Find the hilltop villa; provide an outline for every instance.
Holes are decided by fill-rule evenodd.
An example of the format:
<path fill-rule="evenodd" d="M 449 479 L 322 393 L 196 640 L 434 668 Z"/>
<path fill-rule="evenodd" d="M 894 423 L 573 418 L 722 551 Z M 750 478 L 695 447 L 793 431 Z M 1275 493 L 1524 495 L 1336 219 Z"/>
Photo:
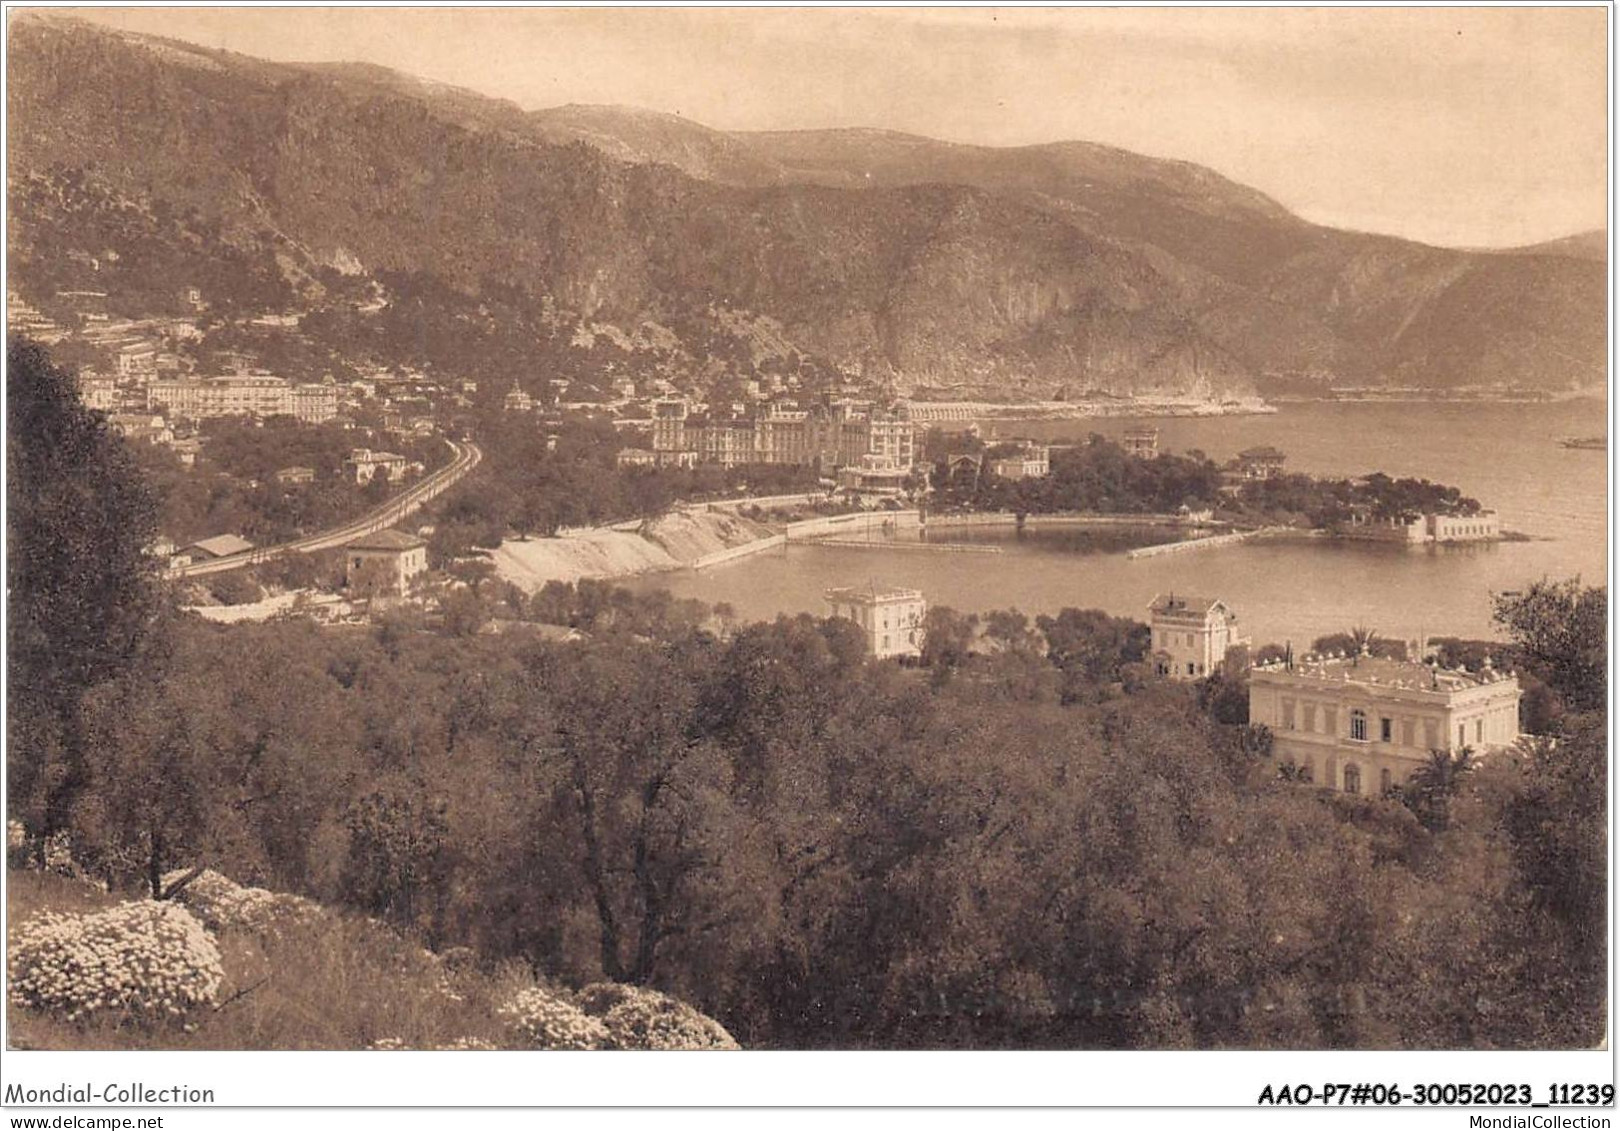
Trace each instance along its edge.
<path fill-rule="evenodd" d="M 1236 630 L 1237 615 L 1221 600 L 1172 595 L 1155 598 L 1149 607 L 1152 636 L 1152 661 L 1156 675 L 1181 680 L 1194 680 L 1207 677 L 1224 665 L 1230 649 L 1248 644 Z"/>
<path fill-rule="evenodd" d="M 927 608 L 922 592 L 913 589 L 883 588 L 874 586 L 829 589 L 824 596 L 830 608 L 829 616 L 850 619 L 862 629 L 869 654 L 878 659 L 921 654 L 922 622 Z"/>
<path fill-rule="evenodd" d="M 1488 663 L 1479 673 L 1369 656 L 1307 656 L 1299 662 L 1278 661 L 1250 671 L 1250 722 L 1267 726 L 1275 736 L 1272 757 L 1279 765 L 1294 764 L 1308 780 L 1346 793 L 1375 795 L 1407 779 L 1430 760 L 1432 750 L 1488 752 L 1510 746 L 1518 736 L 1519 683 L 1514 675 L 1498 673 Z"/>

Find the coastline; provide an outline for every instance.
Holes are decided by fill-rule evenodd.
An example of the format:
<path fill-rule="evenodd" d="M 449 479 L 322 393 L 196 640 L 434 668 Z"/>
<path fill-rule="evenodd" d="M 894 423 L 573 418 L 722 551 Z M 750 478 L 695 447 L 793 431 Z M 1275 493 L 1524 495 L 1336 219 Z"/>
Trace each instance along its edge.
<path fill-rule="evenodd" d="M 1255 397 L 1219 401 L 1205 400 L 1054 401 L 1012 402 L 904 400 L 911 419 L 919 423 L 988 420 L 1075 420 L 1101 418 L 1171 417 L 1205 417 L 1269 415 L 1279 411 L 1273 404 Z"/>

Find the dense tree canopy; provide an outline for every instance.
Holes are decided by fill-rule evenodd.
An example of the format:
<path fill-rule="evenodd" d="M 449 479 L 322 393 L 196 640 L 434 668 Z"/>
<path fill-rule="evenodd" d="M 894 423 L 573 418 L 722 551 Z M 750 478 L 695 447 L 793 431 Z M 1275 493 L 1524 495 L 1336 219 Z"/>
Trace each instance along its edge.
<path fill-rule="evenodd" d="M 454 588 L 467 613 L 326 631 L 301 619 L 233 628 L 162 616 L 142 553 L 152 509 L 121 448 L 35 351 L 14 345 L 10 358 L 11 813 L 35 834 L 64 831 L 81 866 L 113 886 L 151 890 L 172 869 L 209 866 L 241 880 L 365 909 L 435 947 L 462 945 L 577 986 L 610 977 L 660 987 L 720 1018 L 746 1045 L 769 1047 L 1561 1047 L 1593 1045 L 1604 1032 L 1606 853 L 1603 591 L 1544 582 L 1497 606 L 1520 655 L 1563 706 L 1554 731 L 1519 756 L 1494 756 L 1474 770 L 1437 764 L 1419 801 L 1324 794 L 1274 775 L 1263 729 L 1247 726 L 1237 679 L 1184 686 L 1146 676 L 1146 626 L 1093 610 L 933 617 L 942 641 L 915 666 L 869 661 L 853 624 L 802 616 L 737 627 L 729 614 L 598 585 L 556 586 L 506 604 L 502 633 L 479 632 L 493 605 L 476 576 Z"/>

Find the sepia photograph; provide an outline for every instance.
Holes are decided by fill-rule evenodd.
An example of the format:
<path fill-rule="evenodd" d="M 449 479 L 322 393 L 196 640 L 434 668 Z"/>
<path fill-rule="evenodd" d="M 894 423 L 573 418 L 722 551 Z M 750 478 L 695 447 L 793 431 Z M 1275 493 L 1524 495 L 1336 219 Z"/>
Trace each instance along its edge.
<path fill-rule="evenodd" d="M 1612 1107 L 1609 788 L 1610 7 L 748 8 L 22 7 L 6 7 L 5 1046 L 8 1055 L 97 1052 L 1534 1052 L 1602 1050 L 1603 1076 L 1381 1075 L 1371 1104 Z M 225 1104 L 204 1081 L 76 1087 L 82 1071 L 13 1075 L 7 1107 Z M 663 1070 L 746 1077 L 749 1058 L 662 1058 Z M 413 1074 L 402 1058 L 351 1057 L 335 1072 Z M 568 1074 L 622 1057 L 523 1060 Z"/>

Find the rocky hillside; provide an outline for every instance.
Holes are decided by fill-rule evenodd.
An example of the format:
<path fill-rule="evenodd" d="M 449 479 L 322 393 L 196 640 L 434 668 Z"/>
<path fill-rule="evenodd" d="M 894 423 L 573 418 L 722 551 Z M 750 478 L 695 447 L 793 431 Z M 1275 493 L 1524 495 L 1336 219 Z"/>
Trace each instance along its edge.
<path fill-rule="evenodd" d="M 667 115 L 577 105 L 529 115 L 506 103 L 365 66 L 286 66 L 52 18 L 18 18 L 10 42 L 12 288 L 43 301 L 92 259 L 146 305 L 162 305 L 180 278 L 201 282 L 215 306 L 318 305 L 354 280 L 408 276 L 488 311 L 496 301 L 522 319 L 560 310 L 601 325 L 672 327 L 695 357 L 736 318 L 767 319 L 793 350 L 923 393 L 1022 399 L 1109 391 L 1221 396 L 1282 384 L 1519 385 L 1554 391 L 1603 381 L 1605 264 L 1576 256 L 1452 251 L 1310 226 L 1262 195 L 1202 168 L 1079 143 L 996 150 L 873 131 L 728 134 Z"/>

